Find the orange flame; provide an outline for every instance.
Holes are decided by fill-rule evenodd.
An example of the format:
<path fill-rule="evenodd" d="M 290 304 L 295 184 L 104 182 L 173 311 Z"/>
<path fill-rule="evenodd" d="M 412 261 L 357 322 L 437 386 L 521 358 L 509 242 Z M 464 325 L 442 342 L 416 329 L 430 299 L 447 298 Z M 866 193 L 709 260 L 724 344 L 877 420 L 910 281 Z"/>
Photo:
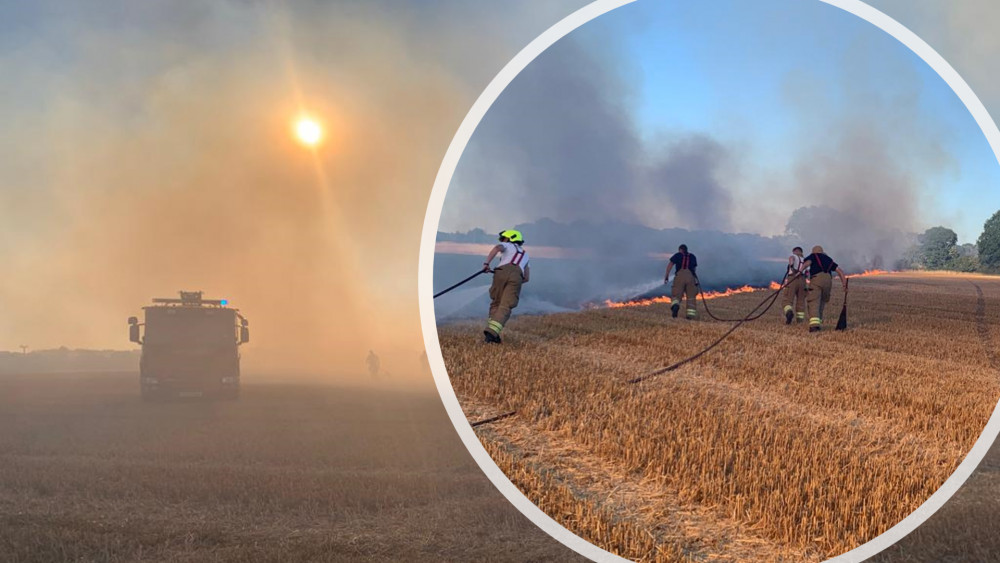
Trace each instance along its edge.
<path fill-rule="evenodd" d="M 659 297 L 626 301 L 627 302 L 616 302 L 608 299 L 604 303 L 605 307 L 612 308 L 616 308 L 642 306 L 647 306 L 655 304 L 668 304 L 672 302 L 672 298 L 668 296 Z M 756 292 L 768 289 L 746 285 L 739 288 L 728 288 L 724 291 L 713 291 L 703 292 L 703 296 L 706 300 L 732 296 L 733 295 Z M 771 282 L 770 289 L 775 291 L 782 286 L 776 282 Z"/>
<path fill-rule="evenodd" d="M 850 274 L 846 277 L 851 278 L 858 277 L 873 276 L 889 274 L 891 272 L 883 270 L 875 269 L 873 270 L 866 270 L 862 273 Z"/>
<path fill-rule="evenodd" d="M 731 288 L 724 291 L 718 292 L 712 291 L 703 293 L 705 299 L 712 299 L 730 296 L 740 294 L 761 291 L 777 291 L 783 287 L 779 282 L 771 281 L 768 287 L 754 287 L 747 285 L 735 289 Z M 604 301 L 604 306 L 608 308 L 617 308 L 641 306 L 647 306 L 657 304 L 670 304 L 673 299 L 669 296 L 661 296 L 661 297 L 638 299 L 622 302 L 618 302 L 610 300 Z M 862 273 L 848 274 L 848 278 L 872 276 L 889 274 L 889 271 L 876 269 L 872 270 L 866 270 Z"/>

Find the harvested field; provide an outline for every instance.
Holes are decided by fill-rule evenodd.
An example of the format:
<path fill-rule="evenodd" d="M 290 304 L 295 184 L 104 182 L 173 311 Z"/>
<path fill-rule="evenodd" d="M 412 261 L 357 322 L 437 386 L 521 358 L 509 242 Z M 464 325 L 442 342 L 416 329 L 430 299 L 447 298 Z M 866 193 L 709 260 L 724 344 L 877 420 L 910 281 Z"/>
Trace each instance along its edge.
<path fill-rule="evenodd" d="M 442 349 L 454 388 L 471 420 L 515 409 L 517 415 L 477 429 L 484 444 L 512 480 L 550 515 L 581 536 L 623 556 L 647 561 L 820 561 L 860 545 L 897 523 L 931 495 L 952 473 L 981 432 L 1000 395 L 994 342 L 1000 342 L 1000 278 L 951 274 L 899 273 L 851 279 L 850 330 L 832 331 L 843 299 L 839 287 L 827 308 L 824 333 L 808 334 L 804 325 L 786 326 L 778 306 L 758 321 L 745 324 L 709 354 L 685 366 L 630 386 L 626 381 L 694 354 L 730 328 L 726 323 L 672 319 L 665 303 L 515 319 L 509 324 L 502 347 L 481 344 L 481 323 L 459 323 L 440 326 Z M 766 297 L 762 291 L 709 301 L 715 314 L 740 317 Z"/>
<path fill-rule="evenodd" d="M 240 401 L 143 403 L 138 397 L 137 374 L 0 375 L 0 562 L 99 561 L 103 562 L 474 561 L 580 561 L 584 560 L 532 525 L 494 489 L 462 446 L 434 391 L 395 392 L 389 383 L 381 388 L 295 384 L 245 383 Z"/>

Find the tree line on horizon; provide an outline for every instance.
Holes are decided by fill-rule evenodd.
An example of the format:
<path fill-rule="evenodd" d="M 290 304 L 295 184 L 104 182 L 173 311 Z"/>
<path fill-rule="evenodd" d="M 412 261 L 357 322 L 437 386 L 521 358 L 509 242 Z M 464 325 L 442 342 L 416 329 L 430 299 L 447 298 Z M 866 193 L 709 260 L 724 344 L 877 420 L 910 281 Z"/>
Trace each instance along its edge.
<path fill-rule="evenodd" d="M 967 243 L 959 246 L 957 233 L 950 228 L 938 226 L 927 229 L 924 233 L 918 236 L 917 244 L 911 247 L 897 264 L 897 269 L 905 269 L 947 271 L 974 273 L 1000 274 L 1000 211 L 996 211 L 984 224 L 983 230 L 975 244 Z"/>

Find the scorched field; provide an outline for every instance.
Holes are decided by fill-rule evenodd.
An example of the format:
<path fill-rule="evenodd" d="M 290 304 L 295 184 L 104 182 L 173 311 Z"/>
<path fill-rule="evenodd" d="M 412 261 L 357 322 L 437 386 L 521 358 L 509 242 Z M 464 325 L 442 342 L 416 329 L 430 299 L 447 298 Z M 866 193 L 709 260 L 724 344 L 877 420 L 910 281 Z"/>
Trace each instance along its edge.
<path fill-rule="evenodd" d="M 512 481 L 543 510 L 575 533 L 621 556 L 644 561 L 820 561 L 861 545 L 894 525 L 925 501 L 952 473 L 978 437 L 1000 396 L 994 347 L 1000 330 L 1000 278 L 951 274 L 897 273 L 851 279 L 849 330 L 833 332 L 843 298 L 838 282 L 820 334 L 809 334 L 804 324 L 785 325 L 779 304 L 760 320 L 746 323 L 712 351 L 692 363 L 633 385 L 627 381 L 692 355 L 724 333 L 731 325 L 707 320 L 700 300 L 698 322 L 670 318 L 669 304 L 649 304 L 543 316 L 517 317 L 508 325 L 502 346 L 482 344 L 481 323 L 454 323 L 440 326 L 442 350 L 451 380 L 470 421 L 514 410 L 516 415 L 477 428 L 480 440 Z M 768 294 L 760 290 L 708 301 L 716 316 L 741 317 Z"/>

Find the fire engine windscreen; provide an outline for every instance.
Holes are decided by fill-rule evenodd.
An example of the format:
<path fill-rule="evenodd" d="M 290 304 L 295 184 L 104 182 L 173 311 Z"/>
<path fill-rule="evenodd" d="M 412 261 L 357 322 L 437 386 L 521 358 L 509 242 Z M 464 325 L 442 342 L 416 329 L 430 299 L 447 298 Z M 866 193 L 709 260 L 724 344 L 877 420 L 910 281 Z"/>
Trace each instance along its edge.
<path fill-rule="evenodd" d="M 235 311 L 231 309 L 211 308 L 166 307 L 146 307 L 145 345 L 150 346 L 161 345 L 175 347 L 236 347 Z"/>

